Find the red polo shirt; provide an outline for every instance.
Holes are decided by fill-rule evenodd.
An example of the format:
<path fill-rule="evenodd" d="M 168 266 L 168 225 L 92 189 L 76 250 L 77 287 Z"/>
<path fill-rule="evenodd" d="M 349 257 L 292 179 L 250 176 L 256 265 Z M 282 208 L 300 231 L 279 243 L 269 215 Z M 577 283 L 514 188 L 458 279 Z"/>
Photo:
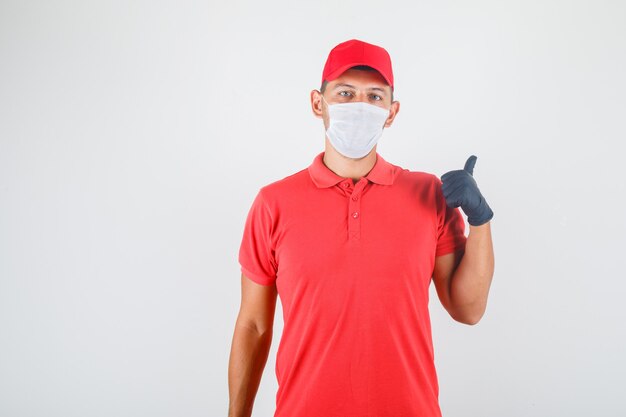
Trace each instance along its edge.
<path fill-rule="evenodd" d="M 275 417 L 439 417 L 438 384 L 434 361 L 428 304 L 430 284 L 436 257 L 465 247 L 464 222 L 460 210 L 447 207 L 438 176 L 423 172 L 413 172 L 385 161 L 379 154 L 371 171 L 354 184 L 351 178 L 341 178 L 324 165 L 322 152 L 316 156 L 309 167 L 260 188 L 247 216 L 238 257 L 243 275 L 262 285 L 276 284 L 283 311 L 284 326 L 277 353 L 275 373 L 278 381 Z"/>

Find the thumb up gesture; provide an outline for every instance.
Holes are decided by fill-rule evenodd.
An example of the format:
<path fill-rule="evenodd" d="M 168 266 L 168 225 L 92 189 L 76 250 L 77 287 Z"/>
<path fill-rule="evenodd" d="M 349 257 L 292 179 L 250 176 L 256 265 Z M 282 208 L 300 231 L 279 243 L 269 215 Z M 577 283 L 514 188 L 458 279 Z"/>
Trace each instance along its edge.
<path fill-rule="evenodd" d="M 460 207 L 468 217 L 468 224 L 475 226 L 481 225 L 492 219 L 494 213 L 488 205 L 485 199 L 482 195 L 473 176 L 473 171 L 477 158 L 475 155 L 471 155 L 467 160 L 463 169 L 450 171 L 441 176 L 443 194 L 449 207 Z"/>

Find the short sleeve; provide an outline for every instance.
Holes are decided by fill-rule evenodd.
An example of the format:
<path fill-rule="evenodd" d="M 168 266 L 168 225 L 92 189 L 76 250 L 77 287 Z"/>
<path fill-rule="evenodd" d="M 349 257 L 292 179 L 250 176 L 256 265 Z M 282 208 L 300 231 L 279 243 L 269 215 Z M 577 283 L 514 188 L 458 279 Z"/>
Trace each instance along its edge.
<path fill-rule="evenodd" d="M 465 248 L 467 238 L 465 235 L 465 223 L 459 207 L 452 208 L 447 206 L 445 198 L 442 189 L 442 183 L 440 179 L 435 176 L 436 188 L 437 222 L 437 243 L 435 256 L 441 256 Z"/>
<path fill-rule="evenodd" d="M 262 285 L 270 285 L 275 282 L 277 270 L 277 264 L 275 260 L 275 252 L 272 243 L 272 239 L 273 223 L 271 214 L 265 201 L 261 189 L 257 194 L 248 212 L 239 251 L 238 260 L 240 264 L 242 273 L 252 280 Z"/>

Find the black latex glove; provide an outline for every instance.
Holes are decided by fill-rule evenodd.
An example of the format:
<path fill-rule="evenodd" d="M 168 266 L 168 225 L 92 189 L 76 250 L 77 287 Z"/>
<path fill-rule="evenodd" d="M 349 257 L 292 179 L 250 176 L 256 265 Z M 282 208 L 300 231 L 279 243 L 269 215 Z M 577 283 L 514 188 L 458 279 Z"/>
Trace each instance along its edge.
<path fill-rule="evenodd" d="M 442 190 L 448 206 L 453 208 L 461 206 L 461 208 L 467 216 L 469 224 L 475 226 L 482 225 L 492 219 L 494 213 L 488 205 L 485 199 L 482 195 L 473 176 L 473 171 L 477 158 L 475 155 L 471 155 L 466 162 L 464 169 L 450 171 L 441 176 L 442 184 Z"/>

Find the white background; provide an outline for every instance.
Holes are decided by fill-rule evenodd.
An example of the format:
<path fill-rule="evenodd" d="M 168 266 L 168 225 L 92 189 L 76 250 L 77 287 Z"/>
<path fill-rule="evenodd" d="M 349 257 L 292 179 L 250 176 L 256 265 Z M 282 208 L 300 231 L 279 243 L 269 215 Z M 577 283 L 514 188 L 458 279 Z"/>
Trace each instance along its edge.
<path fill-rule="evenodd" d="M 354 37 L 386 48 L 392 56 L 401 111 L 378 145 L 378 152 L 395 165 L 436 174 L 462 168 L 469 154 L 479 156 L 473 175 L 495 214 L 492 225 L 496 264 L 487 313 L 476 327 L 456 323 L 444 312 L 431 285 L 431 310 L 443 417 L 626 416 L 623 390 L 626 385 L 624 282 L 625 231 L 623 151 L 626 138 L 626 5 L 620 1 L 317 1 L 299 5 L 295 2 L 85 1 L 1 1 L 0 6 L 0 416 L 225 416 L 228 405 L 227 367 L 233 328 L 240 302 L 240 272 L 237 255 L 246 214 L 259 187 L 307 167 L 324 146 L 323 123 L 310 112 L 309 91 L 319 88 L 324 61 L 333 45 Z M 275 397 L 275 355 L 282 328 L 282 312 L 279 302 L 273 344 L 252 415 L 272 416 Z"/>

